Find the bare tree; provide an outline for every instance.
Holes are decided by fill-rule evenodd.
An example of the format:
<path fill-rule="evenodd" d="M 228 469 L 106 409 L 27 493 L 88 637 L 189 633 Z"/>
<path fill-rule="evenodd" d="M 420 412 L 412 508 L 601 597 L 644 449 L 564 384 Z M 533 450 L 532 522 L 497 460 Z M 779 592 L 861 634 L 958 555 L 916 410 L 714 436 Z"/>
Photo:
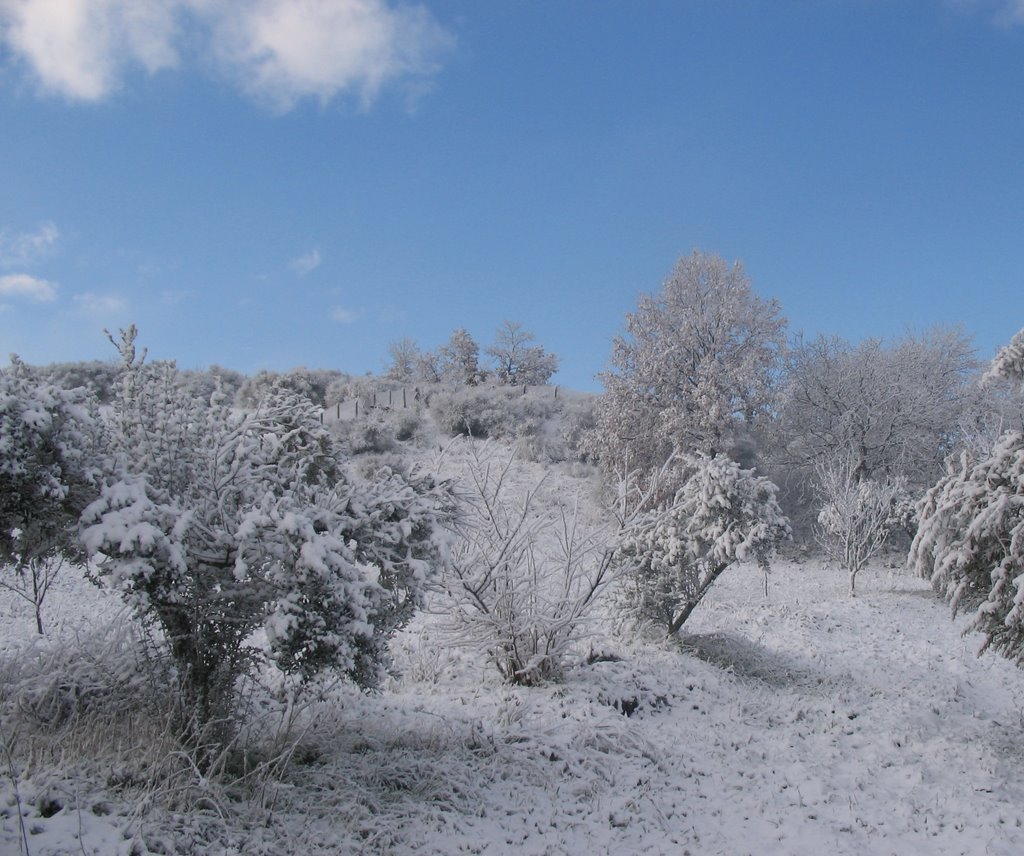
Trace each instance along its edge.
<path fill-rule="evenodd" d="M 461 517 L 455 527 L 456 538 L 444 577 L 445 609 L 450 635 L 456 644 L 468 645 L 486 654 L 508 683 L 529 685 L 560 677 L 568 653 L 585 632 L 589 614 L 610 583 L 626 569 L 615 555 L 622 534 L 633 525 L 639 504 L 623 505 L 610 511 L 612 520 L 596 526 L 584 525 L 575 503 L 564 503 L 543 495 L 543 483 L 535 483 L 524 490 L 513 485 L 520 477 L 514 458 L 498 453 L 494 447 L 468 444 Z"/>
<path fill-rule="evenodd" d="M 838 338 L 819 337 L 810 341 L 798 341 L 789 356 L 780 432 L 785 439 L 777 457 L 782 465 L 813 469 L 818 463 L 831 461 L 837 452 L 852 459 L 855 478 L 891 478 L 903 474 L 914 484 L 928 484 L 940 474 L 943 460 L 959 440 L 959 427 L 971 401 L 971 382 L 978 368 L 970 340 L 959 328 L 936 327 L 922 335 L 907 335 L 889 344 L 873 337 L 855 346 Z"/>
<path fill-rule="evenodd" d="M 855 597 L 857 575 L 883 546 L 892 528 L 901 518 L 908 505 L 905 479 L 897 478 L 880 482 L 860 477 L 857 460 L 848 454 L 841 454 L 829 460 L 820 460 L 816 467 L 820 511 L 815 535 L 822 548 L 848 572 L 850 596 Z"/>

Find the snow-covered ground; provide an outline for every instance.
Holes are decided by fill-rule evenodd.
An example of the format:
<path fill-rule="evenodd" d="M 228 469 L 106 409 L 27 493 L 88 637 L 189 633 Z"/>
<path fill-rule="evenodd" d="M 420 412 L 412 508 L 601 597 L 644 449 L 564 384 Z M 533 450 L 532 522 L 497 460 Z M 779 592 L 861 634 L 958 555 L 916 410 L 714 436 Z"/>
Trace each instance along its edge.
<path fill-rule="evenodd" d="M 288 758 L 272 774 L 238 772 L 229 784 L 205 781 L 159 739 L 159 711 L 127 713 L 134 692 L 124 629 L 110 632 L 119 610 L 102 593 L 66 574 L 46 607 L 51 640 L 37 644 L 29 608 L 3 595 L 0 610 L 0 698 L 6 706 L 3 737 L 14 758 L 0 770 L 0 854 L 16 854 L 23 847 L 19 802 L 29 854 L 209 853 L 618 854 L 1024 854 L 1024 673 L 996 656 L 975 657 L 979 636 L 966 636 L 925 583 L 878 564 L 861 573 L 858 599 L 849 598 L 845 573 L 812 560 L 776 564 L 766 599 L 759 569 L 745 565 L 728 571 L 687 624 L 682 644 L 618 639 L 599 624 L 586 646 L 595 656 L 572 667 L 562 683 L 527 689 L 502 686 L 492 665 L 468 651 L 446 648 L 434 615 L 422 615 L 395 641 L 395 659 L 404 676 L 373 696 L 336 686 L 295 715 Z M 12 697 L 25 703 L 25 682 L 38 675 L 38 706 L 70 693 L 64 674 L 88 675 L 100 702 L 66 702 L 88 725 L 60 724 L 49 738 L 38 724 L 46 715 L 11 714 Z"/>

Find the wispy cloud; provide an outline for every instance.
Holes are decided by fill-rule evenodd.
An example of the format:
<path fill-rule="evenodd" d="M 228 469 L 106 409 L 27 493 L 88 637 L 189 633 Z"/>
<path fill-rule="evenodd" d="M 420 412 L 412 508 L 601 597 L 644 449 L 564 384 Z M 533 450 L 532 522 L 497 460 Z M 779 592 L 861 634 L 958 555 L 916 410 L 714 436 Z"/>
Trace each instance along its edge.
<path fill-rule="evenodd" d="M 357 312 L 351 309 L 343 307 L 334 307 L 331 312 L 331 319 L 339 323 L 346 324 L 350 324 L 356 321 L 358 316 Z"/>
<path fill-rule="evenodd" d="M 60 237 L 59 229 L 52 222 L 44 222 L 36 231 L 27 233 L 12 233 L 5 229 L 0 229 L 0 267 L 10 268 L 17 267 L 29 267 L 45 257 L 52 251 Z"/>
<path fill-rule="evenodd" d="M 12 274 L 0 276 L 0 296 L 9 297 L 23 297 L 35 302 L 51 302 L 56 299 L 58 286 L 54 283 L 25 274 Z"/>
<path fill-rule="evenodd" d="M 98 294 L 90 292 L 73 295 L 73 300 L 79 312 L 90 316 L 103 317 L 119 312 L 127 307 L 126 301 L 117 295 L 109 294 Z"/>
<path fill-rule="evenodd" d="M 314 249 L 293 260 L 288 266 L 300 276 L 305 276 L 321 265 L 322 258 L 318 248 Z"/>
<path fill-rule="evenodd" d="M 1024 25 L 1024 0 L 944 0 L 946 6 L 958 12 L 981 12 L 989 16 L 997 25 L 1008 26 Z"/>
<path fill-rule="evenodd" d="M 150 74 L 177 66 L 183 55 L 198 56 L 204 66 L 214 65 L 250 95 L 283 111 L 304 97 L 315 97 L 325 102 L 342 93 L 353 93 L 367 106 L 384 86 L 402 80 L 422 80 L 437 71 L 439 58 L 455 43 L 452 36 L 421 6 L 391 5 L 390 0 L 0 0 L 0 39 L 36 79 L 44 91 L 74 100 L 97 101 L 116 91 L 129 67 L 139 66 Z"/>

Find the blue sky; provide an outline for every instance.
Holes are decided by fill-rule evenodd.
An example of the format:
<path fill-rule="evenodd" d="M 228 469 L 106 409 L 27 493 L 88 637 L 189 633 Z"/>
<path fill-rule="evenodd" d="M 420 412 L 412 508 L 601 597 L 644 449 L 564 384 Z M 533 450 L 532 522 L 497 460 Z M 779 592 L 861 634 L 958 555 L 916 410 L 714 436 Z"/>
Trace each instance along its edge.
<path fill-rule="evenodd" d="M 678 257 L 698 248 L 742 261 L 758 293 L 778 299 L 793 329 L 859 338 L 960 322 L 987 358 L 1024 323 L 1024 2 L 1005 0 L 674 0 L 667 2 L 430 0 L 422 6 L 350 0 L 0 0 L 0 348 L 34 363 L 111 357 L 101 330 L 136 323 L 150 352 L 190 368 L 216 363 L 248 372 L 306 365 L 359 373 L 383 369 L 388 342 L 406 336 L 433 348 L 462 326 L 485 346 L 503 319 L 518 320 L 563 361 L 558 382 L 594 390 L 614 337 L 641 292 L 656 291 Z"/>

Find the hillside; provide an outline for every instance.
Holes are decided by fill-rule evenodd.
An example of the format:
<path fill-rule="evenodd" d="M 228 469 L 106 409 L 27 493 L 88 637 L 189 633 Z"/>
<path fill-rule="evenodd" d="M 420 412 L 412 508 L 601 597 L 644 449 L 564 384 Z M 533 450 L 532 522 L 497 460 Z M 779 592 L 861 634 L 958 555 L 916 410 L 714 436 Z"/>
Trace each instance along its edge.
<path fill-rule="evenodd" d="M 1024 848 L 1022 753 L 1024 674 L 997 656 L 976 657 L 977 636 L 962 637 L 945 604 L 902 569 L 875 564 L 863 573 L 856 601 L 847 595 L 845 573 L 814 560 L 776 563 L 765 598 L 759 569 L 743 565 L 729 570 L 687 623 L 681 644 L 616 636 L 608 616 L 593 622 L 563 681 L 532 688 L 507 687 L 483 654 L 449 645 L 442 614 L 421 614 L 394 642 L 396 677 L 379 693 L 365 694 L 345 685 L 323 685 L 321 695 L 288 709 L 270 687 L 249 687 L 244 697 L 254 715 L 247 758 L 216 781 L 204 779 L 161 733 L 160 711 L 129 641 L 131 630 L 116 601 L 66 571 L 47 606 L 49 637 L 36 641 L 29 609 L 6 594 L 0 599 L 4 735 L 19 775 L 0 777 L 0 852 L 19 852 L 19 799 L 30 853 L 528 853 L 658 853 L 1017 854 Z M 514 473 L 518 491 L 545 477 L 546 498 L 575 496 L 596 516 L 594 474 L 580 464 L 523 462 Z M 419 456 L 436 455 L 433 438 L 421 437 Z M 462 466 L 457 454 L 440 458 L 450 475 Z"/>

